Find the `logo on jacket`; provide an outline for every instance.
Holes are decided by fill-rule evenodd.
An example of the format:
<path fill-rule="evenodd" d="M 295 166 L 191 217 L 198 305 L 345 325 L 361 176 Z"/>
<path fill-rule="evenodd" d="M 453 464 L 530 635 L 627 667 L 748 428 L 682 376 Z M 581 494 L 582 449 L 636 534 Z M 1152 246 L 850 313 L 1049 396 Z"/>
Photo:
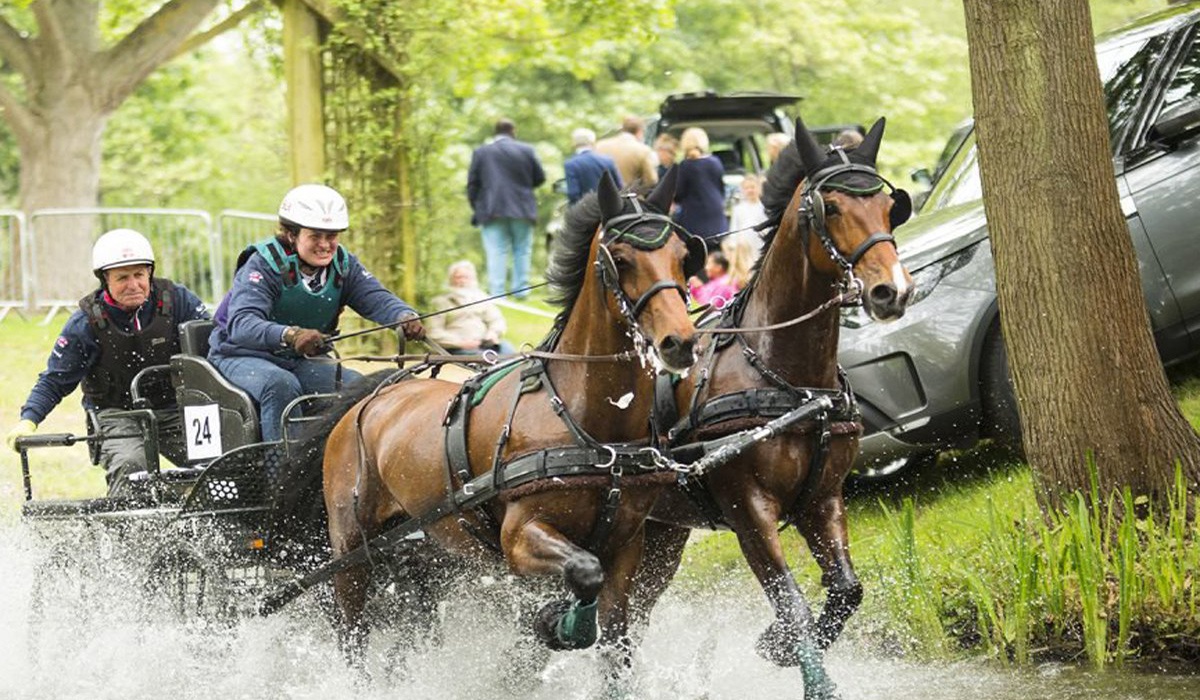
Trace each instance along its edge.
<path fill-rule="evenodd" d="M 262 274 L 258 271 L 250 271 L 248 274 L 248 280 L 252 283 L 259 283 L 263 279 Z"/>

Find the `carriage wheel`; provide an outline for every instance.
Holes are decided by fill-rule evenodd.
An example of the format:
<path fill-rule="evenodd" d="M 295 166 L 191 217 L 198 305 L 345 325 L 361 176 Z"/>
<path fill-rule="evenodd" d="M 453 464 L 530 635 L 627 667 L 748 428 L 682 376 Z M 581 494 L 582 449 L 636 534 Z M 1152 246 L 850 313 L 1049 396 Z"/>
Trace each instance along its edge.
<path fill-rule="evenodd" d="M 1022 445 L 1022 434 L 1015 396 L 1012 386 L 1006 352 L 998 320 L 995 320 L 988 332 L 983 345 L 980 360 L 980 385 L 982 410 L 981 436 L 990 438 L 1001 446 L 1020 452 Z"/>
<path fill-rule="evenodd" d="M 231 621 L 235 616 L 234 589 L 224 568 L 187 549 L 180 548 L 165 551 L 153 559 L 145 574 L 143 589 L 152 603 L 161 606 L 169 614 L 179 620 Z"/>

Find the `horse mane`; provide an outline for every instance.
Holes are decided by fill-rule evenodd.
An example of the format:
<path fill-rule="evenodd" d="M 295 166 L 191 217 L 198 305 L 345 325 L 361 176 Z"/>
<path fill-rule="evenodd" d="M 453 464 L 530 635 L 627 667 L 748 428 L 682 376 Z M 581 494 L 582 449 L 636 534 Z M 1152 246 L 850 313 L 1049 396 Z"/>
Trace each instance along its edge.
<path fill-rule="evenodd" d="M 290 453 L 294 458 L 281 464 L 274 497 L 274 505 L 270 530 L 273 536 L 295 547 L 301 556 L 312 555 L 328 549 L 322 479 L 324 449 L 327 438 L 339 420 L 356 404 L 396 374 L 396 369 L 375 372 L 352 384 L 310 421 L 305 423 L 300 437 L 292 446 Z"/>
<path fill-rule="evenodd" d="M 762 201 L 769 220 L 776 220 L 781 217 L 784 210 L 792 198 L 795 191 L 807 174 L 798 149 L 793 139 L 780 153 L 780 157 L 769 167 L 763 187 Z"/>
<path fill-rule="evenodd" d="M 563 227 L 546 271 L 546 279 L 553 289 L 548 301 L 552 304 L 562 307 L 549 333 L 538 346 L 538 350 L 552 350 L 577 300 L 590 269 L 588 262 L 592 240 L 603 220 L 603 216 L 598 197 L 594 191 L 588 193 L 566 210 Z M 645 211 L 656 211 L 655 207 L 649 205 L 644 198 L 651 188 L 640 188 L 635 190 Z M 626 198 L 622 197 L 623 213 L 632 212 L 633 208 Z"/>

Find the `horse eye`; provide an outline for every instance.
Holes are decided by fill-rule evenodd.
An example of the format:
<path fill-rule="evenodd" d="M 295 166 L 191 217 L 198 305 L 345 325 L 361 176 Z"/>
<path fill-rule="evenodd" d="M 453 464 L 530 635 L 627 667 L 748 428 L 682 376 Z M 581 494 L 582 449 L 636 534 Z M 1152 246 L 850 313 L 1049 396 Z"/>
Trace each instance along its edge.
<path fill-rule="evenodd" d="M 826 202 L 824 206 L 824 212 L 826 217 L 835 216 L 840 214 L 840 211 L 836 203 L 830 202 Z"/>

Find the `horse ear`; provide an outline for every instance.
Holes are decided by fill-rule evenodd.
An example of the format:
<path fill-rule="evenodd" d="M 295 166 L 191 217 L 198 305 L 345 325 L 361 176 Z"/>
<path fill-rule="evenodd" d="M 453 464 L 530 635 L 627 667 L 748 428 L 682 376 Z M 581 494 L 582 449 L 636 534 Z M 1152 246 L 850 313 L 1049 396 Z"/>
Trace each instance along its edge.
<path fill-rule="evenodd" d="M 672 165 L 653 190 L 646 198 L 647 203 L 654 207 L 658 212 L 668 213 L 674 198 L 676 187 L 678 166 Z"/>
<path fill-rule="evenodd" d="M 796 132 L 795 143 L 801 157 L 806 173 L 810 174 L 818 170 L 825 159 L 821 149 L 814 138 L 804 124 L 801 118 L 797 115 L 796 122 Z"/>
<path fill-rule="evenodd" d="M 623 206 L 618 188 L 609 173 L 605 170 L 598 184 L 597 193 L 603 219 L 607 221 L 621 214 L 623 210 Z"/>
<path fill-rule="evenodd" d="M 886 122 L 885 117 L 880 117 L 872 126 L 865 137 L 861 145 L 856 149 L 859 156 L 865 159 L 873 166 L 875 165 L 877 156 Z"/>

